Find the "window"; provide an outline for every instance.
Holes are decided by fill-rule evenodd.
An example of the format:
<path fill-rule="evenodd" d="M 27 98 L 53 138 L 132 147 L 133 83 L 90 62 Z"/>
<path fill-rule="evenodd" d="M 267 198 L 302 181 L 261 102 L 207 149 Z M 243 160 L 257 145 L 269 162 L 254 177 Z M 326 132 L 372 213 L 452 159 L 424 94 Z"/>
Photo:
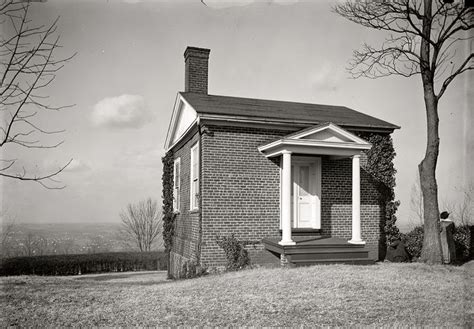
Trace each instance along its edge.
<path fill-rule="evenodd" d="M 173 188 L 173 209 L 175 212 L 179 212 L 180 206 L 180 185 L 181 171 L 180 158 L 178 158 L 174 160 L 174 167 Z"/>
<path fill-rule="evenodd" d="M 191 149 L 191 157 L 190 180 L 190 208 L 191 210 L 199 208 L 199 143 L 196 143 Z"/>

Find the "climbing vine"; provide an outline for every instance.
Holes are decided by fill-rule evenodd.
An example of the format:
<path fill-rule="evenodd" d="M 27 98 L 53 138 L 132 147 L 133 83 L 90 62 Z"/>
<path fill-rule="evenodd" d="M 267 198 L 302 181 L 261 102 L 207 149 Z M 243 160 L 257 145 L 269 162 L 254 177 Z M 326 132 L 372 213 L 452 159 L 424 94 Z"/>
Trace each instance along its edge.
<path fill-rule="evenodd" d="M 393 163 L 393 160 L 396 154 L 390 134 L 382 134 L 362 132 L 357 134 L 372 144 L 372 148 L 366 152 L 367 158 L 367 162 L 363 167 L 375 182 L 380 193 L 379 204 L 385 208 L 385 217 L 381 229 L 385 234 L 386 243 L 390 244 L 396 240 L 400 240 L 401 236 L 400 232 L 396 224 L 396 212 L 400 203 L 395 197 L 394 188 L 396 184 L 395 179 L 396 170 Z"/>
<path fill-rule="evenodd" d="M 162 181 L 163 215 L 163 238 L 165 250 L 169 261 L 169 255 L 171 250 L 172 244 L 172 240 L 174 232 L 174 226 L 175 214 L 173 208 L 173 164 L 174 162 L 173 153 L 169 151 L 162 159 L 163 167 Z M 168 265 L 168 269 L 170 268 Z"/>

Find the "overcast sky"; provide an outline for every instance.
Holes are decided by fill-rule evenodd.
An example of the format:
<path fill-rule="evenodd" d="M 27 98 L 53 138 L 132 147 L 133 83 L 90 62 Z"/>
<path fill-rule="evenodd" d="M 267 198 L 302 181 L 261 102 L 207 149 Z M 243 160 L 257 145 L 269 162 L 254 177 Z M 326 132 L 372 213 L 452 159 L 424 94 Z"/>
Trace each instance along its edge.
<path fill-rule="evenodd" d="M 37 184 L 8 180 L 3 181 L 3 207 L 19 221 L 30 222 L 119 222 L 118 214 L 127 204 L 150 196 L 161 201 L 161 158 L 164 154 L 164 142 L 176 92 L 184 90 L 184 51 L 187 45 L 210 48 L 209 94 L 213 94 L 339 105 L 343 105 L 401 126 L 393 135 L 397 155 L 395 164 L 398 171 L 396 193 L 402 204 L 398 216 L 401 225 L 406 224 L 412 216 L 409 203 L 412 186 L 416 179 L 417 165 L 424 155 L 426 136 L 424 107 L 420 78 L 350 79 L 345 69 L 353 51 L 365 42 L 378 45 L 385 34 L 364 29 L 339 17 L 330 10 L 330 0 L 313 2 L 247 1 L 236 4 L 207 2 L 208 7 L 197 1 L 80 1 L 50 0 L 45 3 L 33 3 L 32 20 L 45 24 L 60 15 L 59 30 L 63 47 L 57 54 L 65 56 L 77 52 L 76 57 L 59 72 L 55 82 L 47 92 L 56 105 L 77 104 L 74 108 L 46 115 L 40 119 L 46 126 L 67 130 L 59 139 L 66 141 L 59 149 L 35 151 L 15 150 L 15 157 L 24 158 L 27 168 L 53 169 L 73 158 L 73 164 L 59 177 L 68 187 L 62 191 L 46 190 Z M 452 84 L 440 103 L 440 118 L 441 150 L 437 174 L 441 199 L 456 199 L 464 183 L 473 180 L 472 168 L 466 164 L 474 162 L 472 123 L 473 92 L 468 87 L 468 79 L 474 80 L 466 75 Z"/>

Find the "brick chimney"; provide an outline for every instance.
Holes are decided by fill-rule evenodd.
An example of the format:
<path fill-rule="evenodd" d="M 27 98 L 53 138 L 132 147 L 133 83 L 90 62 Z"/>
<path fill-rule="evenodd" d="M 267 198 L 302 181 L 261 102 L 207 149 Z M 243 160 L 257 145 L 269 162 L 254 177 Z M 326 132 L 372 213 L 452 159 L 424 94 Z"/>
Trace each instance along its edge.
<path fill-rule="evenodd" d="M 190 92 L 206 94 L 208 93 L 208 62 L 210 51 L 210 49 L 199 48 L 195 47 L 187 47 L 184 53 L 185 61 L 185 92 Z"/>

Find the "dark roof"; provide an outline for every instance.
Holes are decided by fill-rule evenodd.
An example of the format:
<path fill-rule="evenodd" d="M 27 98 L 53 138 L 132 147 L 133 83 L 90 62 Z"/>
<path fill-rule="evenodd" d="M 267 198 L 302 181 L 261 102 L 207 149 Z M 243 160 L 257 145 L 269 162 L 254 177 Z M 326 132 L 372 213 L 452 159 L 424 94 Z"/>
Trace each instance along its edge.
<path fill-rule="evenodd" d="M 287 122 L 303 122 L 313 124 L 328 122 L 347 127 L 357 127 L 387 129 L 391 130 L 401 128 L 398 126 L 343 106 L 324 105 L 259 99 L 211 95 L 186 92 L 180 93 L 191 106 L 200 114 L 233 116 L 275 120 Z"/>

